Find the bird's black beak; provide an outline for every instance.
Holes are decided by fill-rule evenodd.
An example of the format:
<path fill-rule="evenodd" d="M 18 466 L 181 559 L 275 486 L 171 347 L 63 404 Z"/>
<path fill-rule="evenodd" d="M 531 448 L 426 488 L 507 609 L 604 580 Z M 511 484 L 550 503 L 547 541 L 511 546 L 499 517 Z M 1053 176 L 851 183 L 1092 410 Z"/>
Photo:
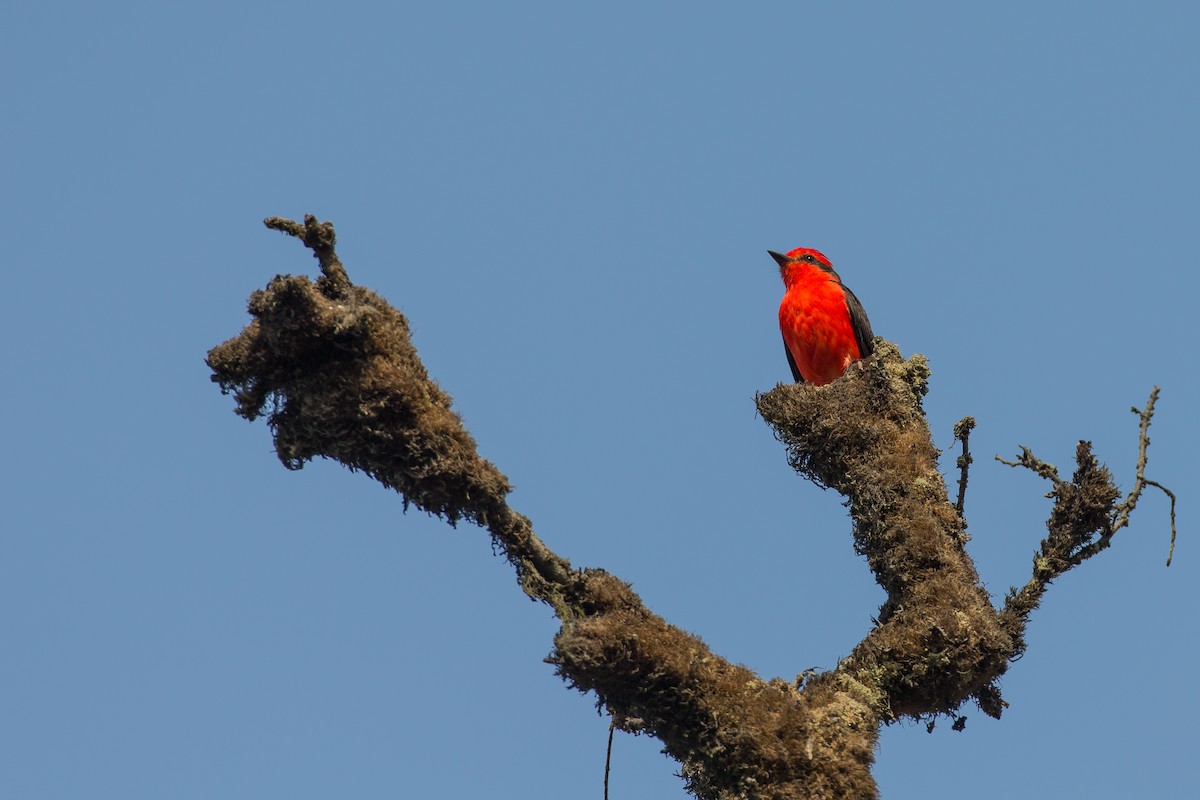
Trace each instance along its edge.
<path fill-rule="evenodd" d="M 774 251 L 768 250 L 769 255 L 776 261 L 781 268 L 784 267 L 793 261 L 789 257 Z"/>

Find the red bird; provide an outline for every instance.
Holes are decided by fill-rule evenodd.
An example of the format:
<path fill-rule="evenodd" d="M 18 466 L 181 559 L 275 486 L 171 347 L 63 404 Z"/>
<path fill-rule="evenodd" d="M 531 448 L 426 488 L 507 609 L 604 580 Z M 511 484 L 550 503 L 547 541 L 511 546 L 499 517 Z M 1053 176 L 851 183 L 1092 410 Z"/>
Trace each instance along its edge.
<path fill-rule="evenodd" d="M 849 365 L 859 359 L 870 355 L 873 349 L 873 332 L 863 306 L 851 290 L 844 286 L 829 260 L 816 249 L 797 248 L 784 255 L 768 250 L 778 264 L 786 290 L 779 309 L 779 321 L 789 366 L 796 381 L 824 385 L 842 376 Z"/>

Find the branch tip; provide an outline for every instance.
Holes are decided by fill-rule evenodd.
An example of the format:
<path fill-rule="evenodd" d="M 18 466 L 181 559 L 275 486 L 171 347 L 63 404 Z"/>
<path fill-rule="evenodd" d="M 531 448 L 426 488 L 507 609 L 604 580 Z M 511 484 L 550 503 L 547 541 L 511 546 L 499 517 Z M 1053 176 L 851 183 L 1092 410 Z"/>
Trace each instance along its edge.
<path fill-rule="evenodd" d="M 1106 541 L 1118 530 L 1129 525 L 1129 519 L 1139 500 L 1142 492 L 1146 486 L 1154 486 L 1164 492 L 1170 499 L 1171 538 L 1166 567 L 1172 563 L 1176 534 L 1175 512 L 1176 498 L 1174 493 L 1158 482 L 1145 477 L 1145 471 L 1148 461 L 1148 449 L 1150 442 L 1148 431 L 1154 414 L 1156 403 L 1160 393 L 1160 387 L 1153 386 L 1144 409 L 1131 406 L 1131 412 L 1139 417 L 1139 448 L 1136 464 L 1134 486 L 1124 500 L 1116 507 Z"/>
<path fill-rule="evenodd" d="M 1174 492 L 1162 485 L 1156 481 L 1149 479 L 1145 479 L 1146 484 L 1158 488 L 1167 495 L 1170 500 L 1170 515 L 1171 537 L 1168 557 L 1165 564 L 1168 568 L 1172 562 L 1176 538 L 1176 516 L 1175 512 L 1176 502 L 1176 497 Z"/>
<path fill-rule="evenodd" d="M 318 287 L 324 295 L 333 299 L 345 296 L 352 285 L 335 249 L 336 233 L 333 224 L 329 221 L 319 222 L 313 214 L 306 214 L 303 224 L 281 217 L 267 217 L 263 222 L 267 228 L 281 232 L 299 239 L 310 249 L 318 260 L 322 276 L 318 281 Z"/>
<path fill-rule="evenodd" d="M 1021 453 L 1016 461 L 1010 461 L 998 455 L 994 456 L 996 460 L 1011 467 L 1024 467 L 1034 472 L 1043 478 L 1052 481 L 1057 488 L 1064 482 L 1059 478 L 1057 468 L 1053 465 L 1038 458 L 1027 447 L 1021 446 Z"/>

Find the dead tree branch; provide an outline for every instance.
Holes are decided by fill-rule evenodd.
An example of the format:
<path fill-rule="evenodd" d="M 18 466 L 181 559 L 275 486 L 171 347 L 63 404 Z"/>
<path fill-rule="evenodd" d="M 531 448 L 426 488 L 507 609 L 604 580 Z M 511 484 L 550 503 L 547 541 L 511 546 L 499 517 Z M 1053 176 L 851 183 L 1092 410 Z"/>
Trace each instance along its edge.
<path fill-rule="evenodd" d="M 895 345 L 877 339 L 874 354 L 829 386 L 782 385 L 756 398 L 758 409 L 787 448 L 789 461 L 799 473 L 848 497 L 855 544 L 888 596 L 875 627 L 836 669 L 795 681 L 767 680 L 714 653 L 698 638 L 669 624 L 647 609 L 628 584 L 599 569 L 575 569 L 535 535 L 531 521 L 508 506 L 509 480 L 482 456 L 444 391 L 430 378 L 412 343 L 406 317 L 369 290 L 353 285 L 336 254 L 333 226 L 309 216 L 301 223 L 271 217 L 266 225 L 301 240 L 319 260 L 320 279 L 281 275 L 249 299 L 250 322 L 240 334 L 209 351 L 207 362 L 223 392 L 234 395 L 237 413 L 250 420 L 267 417 L 279 459 L 291 470 L 321 456 L 366 473 L 403 496 L 405 502 L 454 523 L 464 519 L 482 526 L 513 567 L 523 592 L 551 606 L 561 623 L 549 660 L 569 686 L 596 694 L 621 730 L 653 734 L 680 763 L 689 791 L 701 799 L 877 797 L 870 769 L 880 725 L 903 716 L 918 718 L 952 712 L 971 698 L 990 716 L 1004 709 L 996 681 L 1024 648 L 1024 624 L 1051 578 L 1103 549 L 1132 512 L 1144 486 L 1161 486 L 1144 477 L 1146 434 L 1157 390 L 1142 417 L 1142 448 L 1134 489 L 1120 505 L 1110 476 L 1081 442 L 1076 474 L 1069 484 L 1025 449 L 1018 463 L 1053 481 L 1056 504 L 1032 581 L 998 611 L 992 606 L 969 556 L 962 510 L 969 466 L 967 417 L 954 430 L 963 443 L 958 502 L 951 504 L 921 405 L 930 373 L 921 355 L 903 361 Z"/>
<path fill-rule="evenodd" d="M 1161 489 L 1171 500 L 1171 549 L 1166 563 L 1170 565 L 1175 539 L 1175 493 L 1144 477 L 1149 442 L 1148 431 L 1160 390 L 1156 385 L 1151 392 L 1145 409 L 1131 409 L 1139 418 L 1139 453 L 1136 465 L 1134 487 L 1119 504 L 1120 493 L 1109 470 L 1098 462 L 1088 441 L 1079 441 L 1076 450 L 1076 470 L 1070 482 L 1062 480 L 1054 466 L 1036 457 L 1025 446 L 1015 462 L 996 456 L 997 461 L 1013 467 L 1024 467 L 1050 481 L 1053 487 L 1047 496 L 1055 501 L 1047 526 L 1049 533 L 1042 541 L 1033 561 L 1033 574 L 1024 587 L 1010 591 L 1001 614 L 1003 625 L 1018 645 L 1016 656 L 1024 652 L 1024 631 L 1030 614 L 1039 604 L 1050 583 L 1065 572 L 1081 564 L 1109 547 L 1115 534 L 1129 524 L 1129 518 L 1146 486 L 1151 485 Z"/>

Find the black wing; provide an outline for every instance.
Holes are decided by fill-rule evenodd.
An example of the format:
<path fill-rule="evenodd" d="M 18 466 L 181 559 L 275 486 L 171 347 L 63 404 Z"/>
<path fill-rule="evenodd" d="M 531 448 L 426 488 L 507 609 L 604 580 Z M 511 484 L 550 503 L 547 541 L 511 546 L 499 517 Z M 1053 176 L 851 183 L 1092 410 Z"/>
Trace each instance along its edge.
<path fill-rule="evenodd" d="M 784 344 L 785 352 L 789 366 L 793 375 L 795 382 L 800 383 L 806 383 L 798 368 L 785 339 Z"/>
<path fill-rule="evenodd" d="M 852 328 L 859 348 L 861 357 L 865 358 L 871 355 L 873 351 L 873 341 L 874 335 L 866 313 L 861 303 L 851 290 L 843 285 Z"/>

